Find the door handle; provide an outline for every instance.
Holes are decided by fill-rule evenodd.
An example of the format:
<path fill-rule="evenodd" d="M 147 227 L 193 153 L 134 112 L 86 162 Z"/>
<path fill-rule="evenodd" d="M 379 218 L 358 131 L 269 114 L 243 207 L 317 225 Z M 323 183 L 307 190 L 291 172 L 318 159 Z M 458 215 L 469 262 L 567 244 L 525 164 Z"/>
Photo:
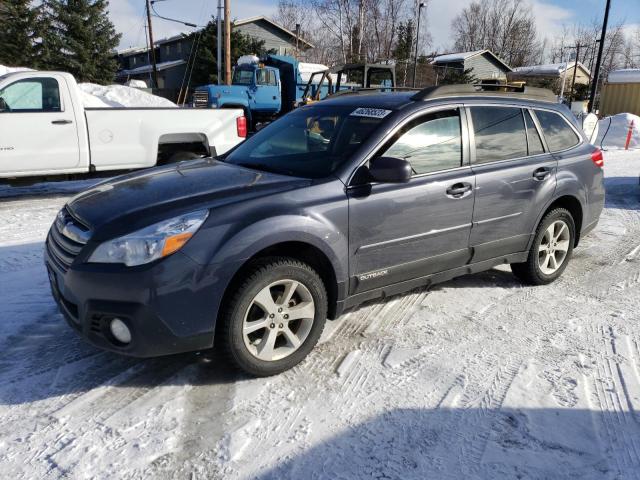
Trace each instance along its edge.
<path fill-rule="evenodd" d="M 62 120 L 53 120 L 51 123 L 55 125 L 62 125 L 71 124 L 72 122 L 72 120 L 64 119 L 60 119 Z"/>
<path fill-rule="evenodd" d="M 551 169 L 544 167 L 542 167 L 537 169 L 533 172 L 533 176 L 535 180 L 542 181 L 549 177 L 551 174 Z"/>
<path fill-rule="evenodd" d="M 472 185 L 468 183 L 464 183 L 460 182 L 453 185 L 449 187 L 446 191 L 447 195 L 454 198 L 460 198 L 472 190 Z"/>

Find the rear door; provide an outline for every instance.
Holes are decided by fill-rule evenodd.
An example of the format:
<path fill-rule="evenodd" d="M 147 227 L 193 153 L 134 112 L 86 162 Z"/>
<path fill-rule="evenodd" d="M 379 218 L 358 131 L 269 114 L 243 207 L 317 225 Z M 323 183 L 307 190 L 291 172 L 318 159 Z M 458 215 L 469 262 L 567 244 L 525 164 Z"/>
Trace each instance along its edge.
<path fill-rule="evenodd" d="M 493 105 L 467 106 L 471 143 L 471 167 L 476 176 L 476 190 L 470 244 L 474 251 L 473 262 L 479 261 L 526 250 L 530 236 L 534 230 L 538 215 L 552 197 L 556 186 L 557 161 L 546 149 L 534 118 L 528 109 L 517 106 Z"/>
<path fill-rule="evenodd" d="M 4 100 L 3 107 L 0 111 L 0 172 L 5 172 L 26 173 L 40 171 L 53 172 L 78 167 L 80 156 L 76 120 L 64 79 L 49 76 L 21 79 L 9 84 L 0 90 L 0 97 Z"/>
<path fill-rule="evenodd" d="M 473 208 L 474 176 L 468 164 L 468 146 L 463 109 L 458 106 L 450 106 L 420 115 L 401 126 L 374 155 L 406 158 L 412 165 L 415 174 L 408 183 L 398 184 L 367 183 L 362 185 L 356 181 L 348 188 L 349 206 L 349 234 L 351 293 L 356 293 L 464 265 L 470 259 L 469 238 Z"/>

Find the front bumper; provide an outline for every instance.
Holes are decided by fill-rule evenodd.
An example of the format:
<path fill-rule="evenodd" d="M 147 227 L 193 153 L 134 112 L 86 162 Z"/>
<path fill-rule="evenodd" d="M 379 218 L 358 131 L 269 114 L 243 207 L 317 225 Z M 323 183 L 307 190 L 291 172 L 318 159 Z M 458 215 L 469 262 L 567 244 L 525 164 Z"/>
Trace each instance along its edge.
<path fill-rule="evenodd" d="M 199 350 L 212 347 L 218 307 L 222 292 L 219 287 L 221 283 L 215 268 L 198 265 L 187 256 L 178 252 L 160 261 L 145 266 L 129 268 L 122 265 L 92 264 L 82 263 L 65 268 L 52 255 L 47 244 L 45 251 L 45 261 L 49 275 L 52 293 L 60 309 L 70 326 L 91 343 L 100 348 L 137 357 L 151 357 Z M 126 323 L 132 334 L 132 341 L 125 345 L 117 341 L 110 332 L 109 324 L 113 318 L 119 318 Z"/>

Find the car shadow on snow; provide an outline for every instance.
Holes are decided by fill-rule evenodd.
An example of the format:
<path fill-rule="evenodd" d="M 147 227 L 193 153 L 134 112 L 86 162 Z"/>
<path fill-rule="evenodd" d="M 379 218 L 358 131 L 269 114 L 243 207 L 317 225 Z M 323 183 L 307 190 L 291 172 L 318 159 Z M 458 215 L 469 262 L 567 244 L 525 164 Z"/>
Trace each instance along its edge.
<path fill-rule="evenodd" d="M 605 203 L 605 207 L 609 208 L 633 210 L 640 210 L 640 168 L 637 176 L 625 177 L 605 177 L 604 183 L 606 192 Z"/>
<path fill-rule="evenodd" d="M 613 479 L 637 478 L 640 458 L 630 441 L 640 435 L 640 427 L 628 412 L 598 412 L 584 409 L 552 408 L 495 409 L 474 407 L 466 409 L 456 408 L 421 409 L 391 409 L 363 423 L 346 427 L 340 434 L 321 425 L 313 425 L 313 436 L 324 439 L 311 448 L 297 448 L 300 453 L 287 455 L 282 463 L 252 478 L 263 480 L 308 479 L 362 479 L 379 478 L 408 480 L 473 478 L 493 480 L 523 478 L 548 479 L 554 478 Z M 617 426 L 613 435 L 621 435 L 620 439 L 607 440 L 607 429 L 613 421 Z M 630 423 L 618 423 L 618 415 Z"/>

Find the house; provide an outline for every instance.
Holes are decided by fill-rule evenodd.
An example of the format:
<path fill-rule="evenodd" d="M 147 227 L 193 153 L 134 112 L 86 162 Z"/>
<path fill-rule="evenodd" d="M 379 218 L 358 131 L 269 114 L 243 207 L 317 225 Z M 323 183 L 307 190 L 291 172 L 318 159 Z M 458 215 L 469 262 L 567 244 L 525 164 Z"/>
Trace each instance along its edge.
<path fill-rule="evenodd" d="M 540 65 L 526 66 L 514 68 L 512 72 L 508 75 L 510 81 L 525 81 L 529 84 L 540 84 L 545 82 L 557 82 L 559 87 L 563 76 L 565 80 L 565 90 L 569 90 L 572 84 L 574 71 L 576 72 L 575 81 L 576 85 L 589 85 L 591 73 L 581 62 L 569 62 L 567 63 L 561 63 Z"/>
<path fill-rule="evenodd" d="M 477 80 L 493 79 L 506 80 L 507 74 L 513 70 L 502 60 L 490 50 L 485 49 L 476 51 L 453 53 L 436 56 L 431 63 L 436 70 L 437 76 L 441 77 L 446 74 L 450 69 L 461 73 L 468 69 Z"/>
<path fill-rule="evenodd" d="M 233 29 L 240 31 L 242 34 L 264 41 L 264 46 L 267 51 L 272 51 L 279 55 L 289 55 L 298 57 L 301 53 L 314 47 L 314 45 L 300 37 L 297 40 L 295 33 L 276 23 L 264 16 L 259 16 L 233 22 Z"/>
<path fill-rule="evenodd" d="M 158 76 L 157 93 L 175 101 L 181 89 L 186 88 L 187 66 L 192 51 L 193 35 L 183 33 L 172 37 L 155 41 L 154 46 Z M 236 29 L 245 35 L 264 41 L 265 49 L 280 54 L 303 56 L 305 51 L 315 47 L 303 38 L 297 38 L 295 33 L 263 16 L 260 16 L 234 22 L 231 28 Z M 153 85 L 150 49 L 146 46 L 123 49 L 116 52 L 116 58 L 119 64 L 119 69 L 116 75 L 117 81 L 123 83 L 131 79 L 144 80 L 149 85 Z"/>

